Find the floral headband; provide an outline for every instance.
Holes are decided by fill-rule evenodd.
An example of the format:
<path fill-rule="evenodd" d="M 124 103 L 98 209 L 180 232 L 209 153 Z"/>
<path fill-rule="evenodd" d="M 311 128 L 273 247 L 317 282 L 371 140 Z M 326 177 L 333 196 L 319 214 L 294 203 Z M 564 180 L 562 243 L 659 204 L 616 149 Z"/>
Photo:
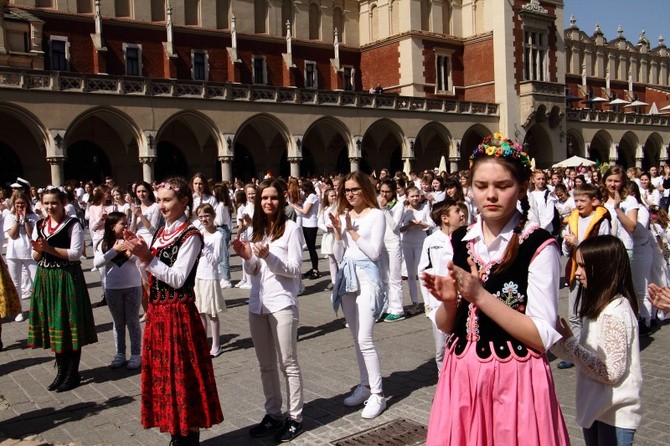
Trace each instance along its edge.
<path fill-rule="evenodd" d="M 163 188 L 174 191 L 174 192 L 178 193 L 180 190 L 180 188 L 175 186 L 174 186 L 168 182 L 161 182 L 163 183 L 159 183 L 156 187 L 156 190 Z"/>
<path fill-rule="evenodd" d="M 514 160 L 521 163 L 528 173 L 532 173 L 532 168 L 530 159 L 520 144 L 504 136 L 499 131 L 484 138 L 481 144 L 474 149 L 469 161 L 470 170 L 476 159 L 487 156 L 492 157 L 496 157 Z"/>

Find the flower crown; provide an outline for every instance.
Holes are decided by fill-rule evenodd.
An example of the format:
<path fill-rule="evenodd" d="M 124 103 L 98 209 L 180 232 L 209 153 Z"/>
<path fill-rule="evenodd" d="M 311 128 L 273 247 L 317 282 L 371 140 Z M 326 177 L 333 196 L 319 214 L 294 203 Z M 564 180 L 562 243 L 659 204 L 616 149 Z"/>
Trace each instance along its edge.
<path fill-rule="evenodd" d="M 520 144 L 504 136 L 501 132 L 497 132 L 484 138 L 482 142 L 474 149 L 469 161 L 469 163 L 471 169 L 476 159 L 487 156 L 492 157 L 497 157 L 514 160 L 521 163 L 522 165 L 529 173 L 533 171 L 530 159 Z"/>

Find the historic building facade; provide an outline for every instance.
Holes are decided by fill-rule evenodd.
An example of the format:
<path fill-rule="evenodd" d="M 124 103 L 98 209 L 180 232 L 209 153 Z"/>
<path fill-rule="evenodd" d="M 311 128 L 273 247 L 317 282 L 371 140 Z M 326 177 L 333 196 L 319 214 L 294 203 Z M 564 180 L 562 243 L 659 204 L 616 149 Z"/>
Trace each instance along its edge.
<path fill-rule="evenodd" d="M 609 67 L 608 100 L 629 85 L 620 78 L 631 67 L 634 98 L 666 104 L 669 59 L 663 46 L 608 43 L 581 32 L 575 24 L 563 32 L 563 0 L 358 0 L 0 0 L 0 174 L 2 184 L 21 175 L 41 184 L 113 176 L 122 183 L 138 179 L 160 179 L 173 174 L 190 175 L 198 171 L 215 178 L 249 178 L 269 171 L 284 175 L 320 174 L 358 169 L 423 169 L 437 166 L 444 156 L 450 171 L 465 167 L 470 151 L 484 135 L 499 130 L 524 143 L 539 166 L 547 166 L 573 152 L 632 165 L 665 160 L 670 134 L 666 115 L 647 115 L 644 106 L 625 113 L 573 108 L 598 93 L 605 80 L 604 67 Z"/>

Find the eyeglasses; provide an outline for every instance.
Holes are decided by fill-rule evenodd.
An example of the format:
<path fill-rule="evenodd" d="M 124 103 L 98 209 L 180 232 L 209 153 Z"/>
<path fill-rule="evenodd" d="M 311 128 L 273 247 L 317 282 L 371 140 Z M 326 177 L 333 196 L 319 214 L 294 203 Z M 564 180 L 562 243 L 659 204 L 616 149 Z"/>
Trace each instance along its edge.
<path fill-rule="evenodd" d="M 345 195 L 348 194 L 358 195 L 361 191 L 362 189 L 359 187 L 355 188 L 346 188 L 344 189 L 344 193 Z"/>

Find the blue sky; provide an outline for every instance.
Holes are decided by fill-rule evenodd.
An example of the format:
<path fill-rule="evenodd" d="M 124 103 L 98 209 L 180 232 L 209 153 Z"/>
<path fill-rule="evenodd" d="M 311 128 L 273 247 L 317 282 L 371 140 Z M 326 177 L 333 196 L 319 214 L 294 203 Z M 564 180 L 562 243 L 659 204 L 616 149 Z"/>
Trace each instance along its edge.
<path fill-rule="evenodd" d="M 653 49 L 657 46 L 659 34 L 664 36 L 666 45 L 670 47 L 670 0 L 564 0 L 565 28 L 569 26 L 570 15 L 574 15 L 577 20 L 577 26 L 588 35 L 592 35 L 595 28 L 595 23 L 599 23 L 606 38 L 612 41 L 617 35 L 616 31 L 619 24 L 623 27 L 625 38 L 635 44 L 638 40 L 640 32 L 644 29 Z"/>

